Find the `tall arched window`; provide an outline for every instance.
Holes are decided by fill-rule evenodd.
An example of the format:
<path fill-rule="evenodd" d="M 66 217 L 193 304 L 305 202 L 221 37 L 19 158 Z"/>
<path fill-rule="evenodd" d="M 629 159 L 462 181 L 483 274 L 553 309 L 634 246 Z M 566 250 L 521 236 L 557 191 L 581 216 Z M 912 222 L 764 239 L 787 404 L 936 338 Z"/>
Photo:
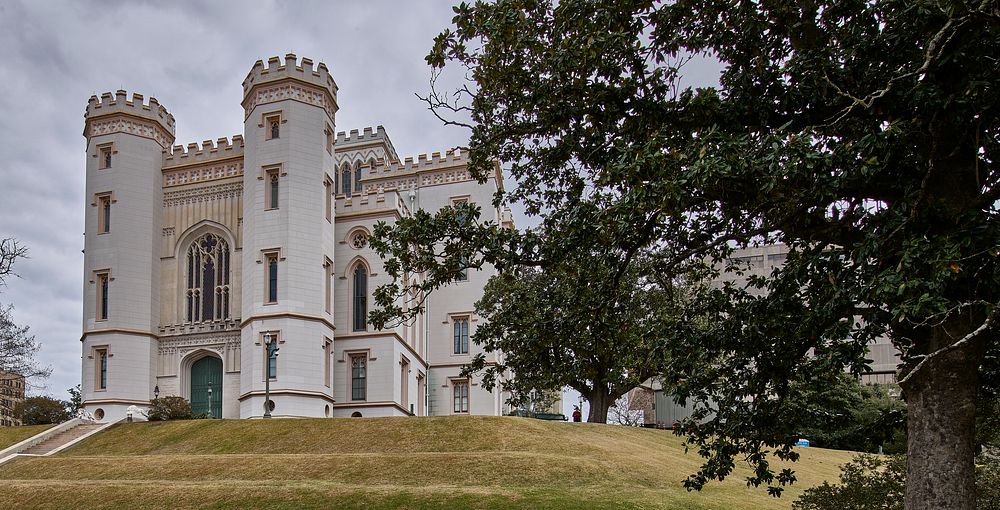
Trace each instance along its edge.
<path fill-rule="evenodd" d="M 346 162 L 342 168 L 342 176 L 341 180 L 342 188 L 342 192 L 346 195 L 350 195 L 351 191 L 351 171 L 349 166 Z"/>
<path fill-rule="evenodd" d="M 362 191 L 361 184 L 361 166 L 360 162 L 354 162 L 354 168 L 355 176 L 354 191 L 358 192 Z"/>
<path fill-rule="evenodd" d="M 355 266 L 353 277 L 353 331 L 366 331 L 367 327 L 367 272 L 365 266 L 360 263 Z"/>
<path fill-rule="evenodd" d="M 187 274 L 186 309 L 187 307 L 187 322 L 198 322 L 230 318 L 230 254 L 228 243 L 216 234 L 208 233 L 193 242 L 187 252 L 186 262 Z"/>

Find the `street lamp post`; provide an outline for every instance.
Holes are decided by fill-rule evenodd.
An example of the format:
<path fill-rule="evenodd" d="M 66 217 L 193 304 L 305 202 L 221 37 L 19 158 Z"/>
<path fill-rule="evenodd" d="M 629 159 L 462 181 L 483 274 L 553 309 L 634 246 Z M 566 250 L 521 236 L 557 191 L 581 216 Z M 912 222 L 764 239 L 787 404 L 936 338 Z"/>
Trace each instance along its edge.
<path fill-rule="evenodd" d="M 277 345 L 277 338 L 271 333 L 267 333 L 264 335 L 264 339 L 267 355 L 267 361 L 265 371 L 266 375 L 265 380 L 265 397 L 263 418 L 271 419 L 271 408 L 269 394 L 269 382 L 272 375 L 271 370 L 271 360 L 276 358 L 279 349 Z"/>
<path fill-rule="evenodd" d="M 213 396 L 212 382 L 210 380 L 208 383 L 207 395 L 208 393 L 208 411 L 211 417 L 214 418 L 213 408 L 213 400 L 212 396 Z"/>

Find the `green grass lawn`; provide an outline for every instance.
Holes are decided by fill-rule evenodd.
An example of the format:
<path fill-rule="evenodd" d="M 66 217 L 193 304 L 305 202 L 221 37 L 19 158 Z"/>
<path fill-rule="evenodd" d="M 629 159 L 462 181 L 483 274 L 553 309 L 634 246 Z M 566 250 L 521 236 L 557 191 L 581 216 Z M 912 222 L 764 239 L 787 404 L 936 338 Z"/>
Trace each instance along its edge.
<path fill-rule="evenodd" d="M 436 417 L 291 420 L 206 420 L 118 425 L 54 457 L 22 458 L 0 466 L 0 508 L 68 508 L 84 504 L 89 508 L 509 508 L 787 509 L 803 489 L 837 477 L 840 465 L 850 460 L 851 452 L 802 448 L 802 461 L 793 464 L 800 480 L 779 499 L 769 497 L 764 490 L 747 488 L 742 476 L 711 484 L 702 492 L 686 492 L 681 481 L 701 464 L 695 454 L 685 454 L 680 439 L 665 431 L 586 424 L 553 423 L 523 418 Z"/>
<path fill-rule="evenodd" d="M 47 424 L 49 425 L 16 426 L 4 427 L 0 427 L 0 450 L 4 449 L 31 437 L 55 425 Z"/>

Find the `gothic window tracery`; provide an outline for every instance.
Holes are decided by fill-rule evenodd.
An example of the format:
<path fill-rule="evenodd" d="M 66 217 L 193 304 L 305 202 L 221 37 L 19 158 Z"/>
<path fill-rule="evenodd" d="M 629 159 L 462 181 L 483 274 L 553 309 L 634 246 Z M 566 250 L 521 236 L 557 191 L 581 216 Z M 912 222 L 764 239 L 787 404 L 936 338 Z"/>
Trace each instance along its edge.
<path fill-rule="evenodd" d="M 351 195 L 351 171 L 349 166 L 345 163 L 343 166 L 341 184 L 342 182 L 342 192 L 346 195 Z"/>
<path fill-rule="evenodd" d="M 230 318 L 230 250 L 227 242 L 216 234 L 208 233 L 193 242 L 187 251 L 186 262 L 186 280 L 187 284 L 186 297 L 187 322 L 196 322 L 226 319 Z"/>
<path fill-rule="evenodd" d="M 361 181 L 362 173 L 360 162 L 355 162 L 354 167 L 355 174 L 354 179 L 355 179 L 354 186 L 354 192 L 361 192 Z"/>

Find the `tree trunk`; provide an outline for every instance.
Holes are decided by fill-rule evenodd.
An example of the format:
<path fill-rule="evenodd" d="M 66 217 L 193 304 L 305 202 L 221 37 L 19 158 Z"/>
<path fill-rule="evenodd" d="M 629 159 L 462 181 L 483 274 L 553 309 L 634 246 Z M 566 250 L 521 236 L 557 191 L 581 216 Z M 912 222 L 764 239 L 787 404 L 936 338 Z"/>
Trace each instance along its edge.
<path fill-rule="evenodd" d="M 597 390 L 592 392 L 588 396 L 588 401 L 590 406 L 588 420 L 586 421 L 593 423 L 607 423 L 607 419 L 609 408 L 613 405 L 614 400 L 608 392 Z"/>
<path fill-rule="evenodd" d="M 982 357 L 981 341 L 975 341 L 930 360 L 902 386 L 908 410 L 907 425 L 908 431 L 905 509 L 910 510 L 926 510 L 947 508 L 958 510 L 974 510 L 976 506 L 974 452 L 976 401 L 978 390 L 978 370 Z M 940 326 L 930 333 L 930 352 L 950 344 L 963 336 Z"/>

